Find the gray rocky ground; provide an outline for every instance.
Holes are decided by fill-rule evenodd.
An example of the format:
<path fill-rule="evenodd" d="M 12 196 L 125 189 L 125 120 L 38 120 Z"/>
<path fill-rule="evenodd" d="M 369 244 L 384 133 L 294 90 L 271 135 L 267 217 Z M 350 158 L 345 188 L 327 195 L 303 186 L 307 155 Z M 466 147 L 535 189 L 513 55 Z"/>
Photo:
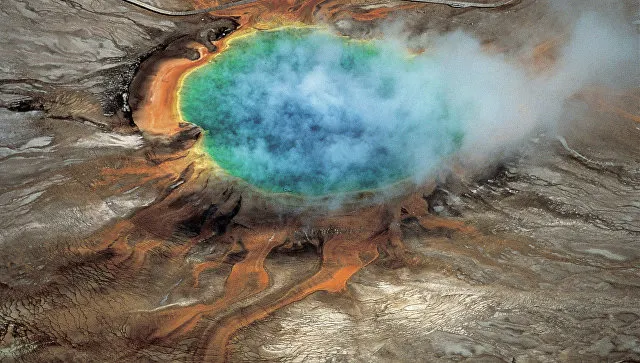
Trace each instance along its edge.
<path fill-rule="evenodd" d="M 201 341 L 218 320 L 277 293 L 318 269 L 319 255 L 307 249 L 298 253 L 270 253 L 264 265 L 272 280 L 264 292 L 234 304 L 222 316 L 206 317 L 191 333 L 165 341 L 147 340 L 145 313 L 171 304 L 186 305 L 215 300 L 234 261 L 224 271 L 203 273 L 198 288 L 191 287 L 192 265 L 222 255 L 227 247 L 203 241 L 180 258 L 170 252 L 194 239 L 184 228 L 155 234 L 168 248 L 143 254 L 141 247 L 122 257 L 114 246 L 94 254 L 82 251 L 120 238 L 109 234 L 112 227 L 172 198 L 174 203 L 162 210 L 178 210 L 195 197 L 179 187 L 190 175 L 185 164 L 179 171 L 161 169 L 176 152 L 187 152 L 192 144 L 157 140 L 132 127 L 126 102 L 129 84 L 141 61 L 155 51 L 180 38 L 195 39 L 216 20 L 212 15 L 176 18 L 155 15 L 117 0 L 7 0 L 0 5 L 0 273 L 0 361 L 198 361 Z M 544 134 L 530 138 L 516 155 L 482 174 L 444 179 L 424 204 L 434 216 L 451 218 L 476 228 L 476 235 L 445 228 L 426 228 L 409 216 L 401 221 L 403 241 L 418 263 L 398 266 L 385 254 L 355 275 L 343 293 L 318 292 L 240 330 L 229 340 L 229 361 L 350 361 L 601 362 L 640 361 L 640 124 L 613 112 L 585 106 L 574 100 L 583 111 L 561 131 L 565 142 Z M 455 9 L 431 4 L 402 14 L 418 33 L 443 31 L 461 27 L 516 55 L 531 39 L 543 41 L 563 26 L 542 1 L 523 0 L 517 6 L 495 10 Z M 364 23 L 333 19 L 336 29 L 359 36 L 370 31 Z M 640 92 L 633 90 L 617 100 L 629 113 L 640 114 Z M 175 9 L 193 6 L 185 2 L 156 0 L 156 4 Z M 161 170 L 144 178 L 124 169 Z M 153 228 L 134 223 L 132 237 L 143 230 L 153 236 Z"/>

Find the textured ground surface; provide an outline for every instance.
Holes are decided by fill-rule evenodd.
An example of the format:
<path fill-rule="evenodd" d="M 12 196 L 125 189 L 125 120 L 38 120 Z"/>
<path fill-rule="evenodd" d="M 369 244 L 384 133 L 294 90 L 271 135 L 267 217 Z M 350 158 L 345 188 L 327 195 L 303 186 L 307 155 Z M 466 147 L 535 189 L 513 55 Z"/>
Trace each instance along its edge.
<path fill-rule="evenodd" d="M 252 201 L 252 193 L 217 181 L 193 147 L 199 131 L 186 126 L 170 138 L 139 133 L 128 116 L 128 86 L 141 60 L 167 44 L 201 40 L 211 30 L 232 29 L 233 21 L 215 22 L 211 15 L 182 19 L 157 16 L 115 0 L 11 0 L 0 6 L 0 185 L 0 361 L 186 361 L 215 360 L 244 361 L 376 361 L 589 362 L 640 361 L 640 122 L 640 90 L 592 90 L 571 101 L 579 112 L 560 129 L 564 141 L 542 134 L 528 140 L 515 156 L 478 174 L 458 173 L 443 178 L 416 199 L 401 199 L 379 208 L 397 213 L 399 238 L 385 238 L 394 225 L 376 208 L 333 216 L 313 227 L 273 220 L 271 206 Z M 540 1 L 524 0 L 517 5 L 501 10 L 455 9 L 426 4 L 403 10 L 400 16 L 412 24 L 417 34 L 462 28 L 474 33 L 491 48 L 517 56 L 528 44 L 544 42 L 562 33 L 562 22 Z M 351 18 L 340 12 L 319 13 L 337 29 L 356 36 L 370 33 L 366 12 L 385 15 L 387 7 L 365 2 L 350 6 Z M 176 45 L 164 51 L 176 57 L 193 55 Z M 157 1 L 168 8 L 190 8 L 193 3 Z M 379 218 L 385 241 L 360 235 L 377 231 Z"/>

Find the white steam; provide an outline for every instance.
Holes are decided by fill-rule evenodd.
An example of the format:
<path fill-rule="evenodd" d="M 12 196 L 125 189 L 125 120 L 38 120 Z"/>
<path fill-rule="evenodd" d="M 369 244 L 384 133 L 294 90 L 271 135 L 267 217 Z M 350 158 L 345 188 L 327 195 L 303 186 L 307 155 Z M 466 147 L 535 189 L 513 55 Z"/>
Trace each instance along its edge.
<path fill-rule="evenodd" d="M 382 187 L 398 175 L 409 176 L 419 184 L 432 174 L 443 159 L 455 151 L 464 163 L 476 163 L 494 159 L 511 150 L 539 128 L 553 129 L 561 119 L 568 99 L 587 85 L 638 86 L 638 33 L 624 17 L 587 12 L 577 19 L 550 69 L 537 73 L 520 60 L 510 59 L 504 55 L 485 52 L 477 39 L 459 31 L 428 40 L 425 53 L 412 56 L 406 50 L 417 45 L 415 39 L 400 40 L 396 27 L 390 27 L 386 37 L 374 41 L 375 56 L 364 56 L 362 49 L 352 53 L 336 38 L 320 32 L 305 36 L 305 40 L 268 35 L 234 43 L 213 65 L 193 73 L 185 82 L 182 110 L 188 119 L 210 131 L 209 145 L 218 161 L 227 169 L 251 183 L 273 189 L 320 195 L 336 191 Z"/>
<path fill-rule="evenodd" d="M 427 50 L 430 56 L 445 64 L 441 71 L 449 103 L 463 113 L 464 142 L 461 149 L 462 161 L 475 162 L 490 159 L 510 150 L 537 129 L 554 129 L 562 119 L 566 101 L 572 96 L 588 85 L 604 85 L 612 87 L 640 87 L 640 56 L 638 31 L 622 16 L 619 7 L 605 14 L 589 11 L 579 16 L 559 53 L 559 57 L 550 70 L 535 74 L 518 61 L 508 59 L 501 55 L 484 52 L 479 41 L 471 36 L 460 31 L 444 35 L 435 41 L 429 41 Z M 398 34 L 396 24 L 389 33 Z M 413 46 L 417 45 L 415 40 L 407 40 Z M 415 89 L 409 92 L 419 94 L 421 90 Z M 397 39 L 397 34 L 387 37 Z"/>

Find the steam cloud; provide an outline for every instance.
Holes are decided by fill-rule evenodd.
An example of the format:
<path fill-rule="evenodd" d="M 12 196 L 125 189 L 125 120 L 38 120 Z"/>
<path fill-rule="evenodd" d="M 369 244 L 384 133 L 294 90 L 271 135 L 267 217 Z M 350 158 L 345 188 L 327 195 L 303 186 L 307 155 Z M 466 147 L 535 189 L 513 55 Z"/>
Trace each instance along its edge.
<path fill-rule="evenodd" d="M 490 158 L 508 149 L 538 128 L 552 127 L 560 120 L 565 100 L 589 83 L 638 84 L 638 40 L 634 29 L 615 17 L 586 12 L 577 22 L 552 71 L 537 75 L 516 62 L 501 55 L 484 53 L 478 40 L 459 31 L 442 36 L 431 42 L 425 54 L 411 55 L 406 48 L 411 41 L 390 35 L 368 44 L 346 41 L 324 32 L 265 34 L 237 42 L 210 67 L 197 70 L 185 82 L 181 106 L 186 119 L 209 130 L 208 145 L 217 161 L 230 172 L 258 186 L 277 191 L 283 190 L 315 195 L 381 186 L 407 176 L 420 183 L 452 152 L 469 161 Z"/>
<path fill-rule="evenodd" d="M 517 62 L 499 55 L 484 53 L 478 40 L 459 31 L 441 37 L 435 41 L 434 57 L 440 62 L 447 65 L 441 71 L 452 106 L 466 111 L 462 124 L 465 138 L 460 155 L 468 161 L 478 161 L 491 158 L 510 150 L 537 129 L 553 129 L 563 120 L 566 100 L 589 84 L 601 84 L 614 87 L 640 87 L 640 55 L 638 35 L 619 7 L 606 0 L 590 5 L 583 1 L 556 1 L 551 3 L 558 12 L 571 5 L 574 12 L 579 8 L 609 9 L 604 13 L 587 10 L 571 20 L 568 12 L 560 12 L 568 23 L 573 21 L 573 26 L 553 68 L 543 74 L 534 74 Z"/>

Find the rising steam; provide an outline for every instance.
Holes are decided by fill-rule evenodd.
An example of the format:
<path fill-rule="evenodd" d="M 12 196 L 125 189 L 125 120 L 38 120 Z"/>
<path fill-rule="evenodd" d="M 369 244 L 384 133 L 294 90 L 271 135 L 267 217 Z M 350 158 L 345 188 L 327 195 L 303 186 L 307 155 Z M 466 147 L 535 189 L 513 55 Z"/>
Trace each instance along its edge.
<path fill-rule="evenodd" d="M 484 52 L 478 40 L 461 32 L 455 32 L 430 40 L 425 52 L 417 55 L 409 53 L 408 46 L 416 43 L 390 34 L 367 43 L 351 41 L 317 30 L 289 30 L 260 34 L 237 41 L 208 67 L 202 68 L 188 77 L 183 88 L 181 109 L 186 119 L 209 130 L 208 147 L 217 161 L 233 174 L 266 189 L 316 195 L 353 190 L 381 187 L 403 177 L 422 182 L 449 155 L 455 153 L 464 161 L 485 160 L 507 151 L 537 129 L 553 127 L 561 118 L 566 100 L 589 83 L 638 84 L 638 41 L 634 30 L 615 17 L 587 13 L 578 19 L 552 70 L 535 74 L 516 61 Z"/>

